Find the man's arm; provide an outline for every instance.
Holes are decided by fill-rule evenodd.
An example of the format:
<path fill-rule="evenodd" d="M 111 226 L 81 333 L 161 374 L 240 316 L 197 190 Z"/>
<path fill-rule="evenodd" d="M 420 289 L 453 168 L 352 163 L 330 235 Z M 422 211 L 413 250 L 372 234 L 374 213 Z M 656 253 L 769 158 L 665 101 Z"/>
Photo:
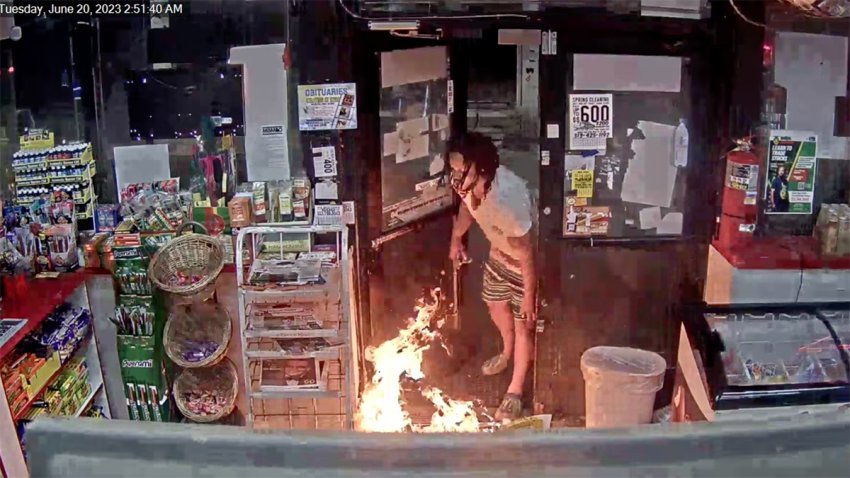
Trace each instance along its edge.
<path fill-rule="evenodd" d="M 472 224 L 474 219 L 468 209 L 465 202 L 461 202 L 457 216 L 455 217 L 452 232 L 452 243 L 460 243 L 464 236 L 468 231 Z"/>

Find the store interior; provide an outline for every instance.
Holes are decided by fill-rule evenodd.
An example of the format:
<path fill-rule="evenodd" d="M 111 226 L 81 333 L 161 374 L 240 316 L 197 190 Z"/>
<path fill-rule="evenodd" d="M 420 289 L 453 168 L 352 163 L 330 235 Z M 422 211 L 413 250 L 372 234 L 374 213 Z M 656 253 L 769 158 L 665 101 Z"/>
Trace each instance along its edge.
<path fill-rule="evenodd" d="M 231 10 L 221 2 L 161 3 L 171 8 L 152 15 L 42 17 L 22 14 L 0 24 L 0 188 L 3 216 L 0 443 L 3 476 L 28 476 L 27 428 L 55 416 L 119 423 L 148 422 L 237 426 L 255 430 L 411 433 L 536 431 L 778 419 L 836 410 L 850 402 L 850 75 L 847 19 L 802 14 L 781 2 L 768 7 L 718 2 L 691 17 L 675 18 L 599 8 L 557 8 L 466 18 L 406 12 L 414 21 L 394 21 L 397 9 L 332 1 L 308 8 L 300 2 L 246 2 Z M 477 225 L 465 240 L 470 262 L 454 264 L 448 258 L 453 222 L 461 201 L 452 188 L 447 163 L 449 138 L 480 132 L 496 146 L 501 166 L 521 177 L 533 205 L 538 317 L 530 328 L 535 347 L 521 398 L 522 418 L 503 422 L 493 418 L 511 379 L 510 372 L 485 377 L 481 365 L 499 351 L 500 340 L 481 295 L 490 243 Z"/>

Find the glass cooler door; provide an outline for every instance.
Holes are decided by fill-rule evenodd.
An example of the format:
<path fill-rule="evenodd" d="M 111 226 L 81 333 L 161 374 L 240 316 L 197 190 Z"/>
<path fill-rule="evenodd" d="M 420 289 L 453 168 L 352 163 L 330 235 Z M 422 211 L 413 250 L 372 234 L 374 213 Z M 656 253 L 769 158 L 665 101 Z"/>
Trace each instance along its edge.
<path fill-rule="evenodd" d="M 733 312 L 721 314 L 704 314 L 709 326 L 719 337 L 723 344 L 720 354 L 727 388 L 772 390 L 787 397 L 790 390 L 800 391 L 820 385 L 827 386 L 848 381 L 847 369 L 830 330 L 815 315 L 806 312 L 770 313 Z"/>

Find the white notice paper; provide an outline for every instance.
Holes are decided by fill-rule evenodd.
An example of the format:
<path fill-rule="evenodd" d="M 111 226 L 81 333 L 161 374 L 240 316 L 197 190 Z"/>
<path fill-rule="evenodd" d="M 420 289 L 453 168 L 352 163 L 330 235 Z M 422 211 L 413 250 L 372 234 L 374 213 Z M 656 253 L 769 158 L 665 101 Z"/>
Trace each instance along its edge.
<path fill-rule="evenodd" d="M 286 44 L 268 44 L 234 47 L 230 49 L 229 64 L 243 64 L 242 85 L 243 89 L 246 173 L 248 181 L 265 181 L 291 178 L 286 135 L 284 134 L 268 143 L 261 137 L 263 125 L 287 125 L 287 112 L 290 111 L 287 92 L 288 88 L 287 71 L 283 63 Z"/>
<path fill-rule="evenodd" d="M 284 125 L 280 124 L 278 125 L 265 125 L 260 127 L 260 133 L 257 139 L 257 145 L 255 149 L 259 154 L 258 158 L 255 158 L 252 171 L 255 173 L 262 170 L 271 171 L 281 170 L 283 168 L 288 171 L 289 166 L 288 161 L 288 143 L 286 135 L 286 129 Z"/>
<path fill-rule="evenodd" d="M 337 164 L 335 147 L 333 146 L 312 147 L 313 158 L 315 177 L 319 178 L 328 177 L 335 177 L 337 174 Z"/>
<path fill-rule="evenodd" d="M 117 186 L 119 191 L 129 184 L 152 182 L 171 178 L 168 144 L 154 144 L 146 145 L 113 147 L 116 179 Z"/>
<path fill-rule="evenodd" d="M 390 156 L 395 155 L 397 150 L 398 136 L 397 132 L 390 132 L 383 135 L 383 156 Z"/>
<path fill-rule="evenodd" d="M 556 123 L 552 124 L 547 124 L 547 138 L 551 139 L 555 139 L 559 138 L 560 134 L 559 133 L 559 125 Z"/>
<path fill-rule="evenodd" d="M 318 200 L 338 200 L 338 186 L 335 181 L 325 180 L 317 181 L 315 188 L 315 198 Z"/>
<path fill-rule="evenodd" d="M 439 175 L 444 171 L 445 167 L 445 163 L 442 154 L 435 154 L 429 166 L 429 175 L 433 177 Z"/>
<path fill-rule="evenodd" d="M 671 162 L 675 126 L 645 121 L 638 121 L 638 127 L 644 134 L 645 140 L 632 140 L 632 146 L 635 156 L 630 160 L 624 178 L 621 196 L 622 201 L 666 208 L 670 207 L 678 169 Z"/>
<path fill-rule="evenodd" d="M 613 137 L 613 103 L 611 94 L 570 94 L 569 99 L 568 121 L 570 138 L 569 149 L 574 150 L 605 150 L 607 145 L 607 138 Z"/>
<path fill-rule="evenodd" d="M 656 231 L 656 233 L 660 235 L 665 234 L 677 235 L 682 233 L 683 214 L 678 212 L 671 212 L 664 216 Z"/>
<path fill-rule="evenodd" d="M 650 207 L 639 210 L 640 229 L 651 229 L 656 228 L 662 223 L 661 209 L 658 207 Z"/>
<path fill-rule="evenodd" d="M 400 50 L 381 53 L 381 87 L 385 88 L 412 83 L 417 83 L 447 77 L 448 73 L 447 62 L 447 51 L 445 46 L 436 46 L 423 48 Z"/>
<path fill-rule="evenodd" d="M 657 56 L 620 55 L 593 54 L 575 54 L 574 59 L 573 71 L 574 83 L 574 90 L 625 91 L 641 91 L 678 93 L 681 88 L 681 79 L 682 61 L 681 57 Z"/>
<path fill-rule="evenodd" d="M 321 225 L 330 226 L 343 224 L 343 205 L 315 205 L 315 215 L 314 219 L 316 225 Z"/>
<path fill-rule="evenodd" d="M 349 225 L 353 225 L 356 223 L 355 210 L 355 205 L 354 201 L 343 201 L 343 220 L 345 224 Z"/>
<path fill-rule="evenodd" d="M 397 136 L 398 140 L 396 154 L 396 163 L 400 163 L 423 157 L 428 155 L 430 139 L 428 135 L 429 127 L 428 117 L 424 117 L 397 123 Z"/>

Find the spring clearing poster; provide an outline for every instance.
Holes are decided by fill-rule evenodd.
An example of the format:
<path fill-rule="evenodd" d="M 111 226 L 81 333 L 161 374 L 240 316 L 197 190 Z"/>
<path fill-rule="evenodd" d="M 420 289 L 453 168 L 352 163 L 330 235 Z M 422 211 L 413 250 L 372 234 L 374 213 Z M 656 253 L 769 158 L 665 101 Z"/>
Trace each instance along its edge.
<path fill-rule="evenodd" d="M 342 83 L 339 84 L 298 85 L 299 131 L 336 130 L 357 129 L 356 94 L 356 83 Z"/>
<path fill-rule="evenodd" d="M 783 130 L 773 130 L 770 135 L 768 147 L 768 161 L 765 200 L 765 213 L 770 214 L 812 214 L 817 159 L 817 136 L 810 132 Z"/>

